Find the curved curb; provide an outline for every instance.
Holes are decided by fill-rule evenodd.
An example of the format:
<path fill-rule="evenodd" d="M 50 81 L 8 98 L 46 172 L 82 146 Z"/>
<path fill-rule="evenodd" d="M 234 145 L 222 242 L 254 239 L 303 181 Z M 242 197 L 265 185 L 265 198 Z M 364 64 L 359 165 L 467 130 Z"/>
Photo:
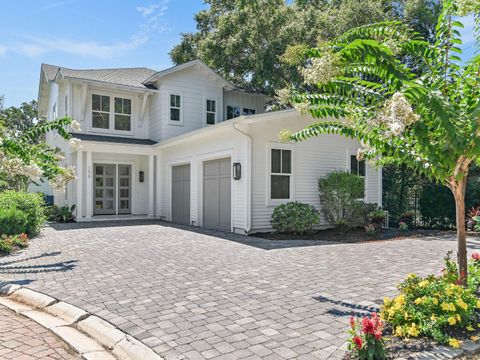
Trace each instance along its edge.
<path fill-rule="evenodd" d="M 146 345 L 120 330 L 108 322 L 79 308 L 39 292 L 13 284 L 8 284 L 0 287 L 0 304 L 12 310 L 18 314 L 27 317 L 53 332 L 76 351 L 86 360 L 164 360 Z"/>

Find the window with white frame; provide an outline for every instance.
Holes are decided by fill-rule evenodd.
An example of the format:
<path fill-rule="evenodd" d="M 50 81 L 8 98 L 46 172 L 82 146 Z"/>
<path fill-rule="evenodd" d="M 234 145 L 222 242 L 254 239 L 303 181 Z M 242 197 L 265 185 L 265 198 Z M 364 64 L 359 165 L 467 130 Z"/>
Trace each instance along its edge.
<path fill-rule="evenodd" d="M 291 193 L 292 161 L 292 151 L 285 149 L 276 149 L 274 148 L 270 150 L 270 199 L 275 200 L 287 200 L 291 198 Z"/>
<path fill-rule="evenodd" d="M 174 94 L 170 94 L 170 119 L 171 121 L 180 122 L 181 120 L 181 96 L 179 95 Z"/>
<path fill-rule="evenodd" d="M 129 99 L 115 97 L 114 102 L 114 129 L 122 131 L 131 131 L 131 100 Z"/>
<path fill-rule="evenodd" d="M 241 115 L 240 108 L 239 106 L 234 106 L 228 105 L 227 108 L 227 119 L 230 119 L 238 117 Z"/>
<path fill-rule="evenodd" d="M 99 95 L 97 94 L 92 94 L 92 128 L 105 129 L 110 129 L 110 96 Z"/>
<path fill-rule="evenodd" d="M 65 116 L 68 116 L 68 95 L 65 95 L 64 102 L 64 110 Z"/>
<path fill-rule="evenodd" d="M 364 177 L 365 175 L 365 160 L 357 160 L 357 159 L 356 155 L 351 155 L 350 158 L 350 169 L 351 173 L 356 175 Z"/>
<path fill-rule="evenodd" d="M 213 124 L 215 124 L 216 120 L 216 101 L 214 100 L 208 100 L 207 98 L 206 103 L 206 123 L 210 125 Z"/>
<path fill-rule="evenodd" d="M 256 112 L 256 110 L 254 109 L 247 108 L 243 108 L 243 115 L 254 115 Z"/>

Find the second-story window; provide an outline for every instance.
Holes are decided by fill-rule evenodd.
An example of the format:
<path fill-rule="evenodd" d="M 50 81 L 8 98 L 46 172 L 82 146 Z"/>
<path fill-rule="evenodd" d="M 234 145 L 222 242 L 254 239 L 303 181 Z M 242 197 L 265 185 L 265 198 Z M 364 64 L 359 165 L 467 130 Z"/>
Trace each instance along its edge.
<path fill-rule="evenodd" d="M 243 108 L 243 115 L 254 115 L 256 112 L 256 110 L 254 109 L 247 108 Z"/>
<path fill-rule="evenodd" d="M 238 117 L 241 115 L 240 111 L 240 107 L 236 106 L 232 106 L 228 105 L 227 108 L 227 119 L 231 119 L 237 117 Z"/>
<path fill-rule="evenodd" d="M 129 99 L 119 98 L 115 97 L 115 101 L 114 110 L 115 111 L 114 118 L 114 126 L 115 130 L 127 131 L 131 131 L 131 100 Z"/>
<path fill-rule="evenodd" d="M 216 120 L 216 101 L 214 100 L 206 100 L 206 123 L 209 124 L 215 124 Z"/>
<path fill-rule="evenodd" d="M 102 129 L 109 129 L 110 125 L 110 97 L 96 94 L 92 94 L 92 127 Z"/>
<path fill-rule="evenodd" d="M 181 112 L 181 96 L 179 95 L 171 94 L 170 97 L 170 120 L 172 121 L 176 121 L 180 122 L 181 120 L 180 116 Z"/>

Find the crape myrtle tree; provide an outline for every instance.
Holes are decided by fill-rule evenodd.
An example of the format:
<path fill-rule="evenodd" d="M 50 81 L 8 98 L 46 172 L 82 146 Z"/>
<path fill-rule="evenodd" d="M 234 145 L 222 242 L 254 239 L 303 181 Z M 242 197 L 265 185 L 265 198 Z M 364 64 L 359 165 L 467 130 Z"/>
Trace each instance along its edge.
<path fill-rule="evenodd" d="M 283 92 L 283 96 L 290 100 L 299 111 L 310 114 L 319 120 L 302 130 L 292 134 L 286 130 L 280 135 L 284 140 L 301 141 L 327 132 L 359 139 L 363 147 L 357 154 L 358 159 L 364 158 L 381 167 L 388 164 L 405 165 L 410 169 L 447 186 L 455 197 L 458 250 L 459 280 L 465 285 L 467 280 L 467 258 L 465 220 L 465 192 L 469 167 L 480 158 L 480 54 L 465 61 L 460 58 L 462 43 L 459 28 L 463 27 L 458 17 L 474 13 L 477 48 L 480 26 L 480 2 L 476 0 L 444 0 L 438 20 L 434 43 L 429 42 L 419 34 L 400 22 L 390 21 L 359 27 L 346 32 L 332 41 L 306 51 L 302 73 L 308 90 Z"/>
<path fill-rule="evenodd" d="M 48 121 L 44 120 L 40 121 L 36 119 L 31 121 L 27 124 L 20 124 L 12 130 L 10 112 L 5 112 L 0 101 L 0 190 L 7 189 L 13 189 L 19 191 L 26 191 L 30 183 L 36 183 L 45 179 L 55 188 L 62 189 L 66 183 L 75 178 L 74 168 L 61 166 L 65 158 L 58 148 L 48 145 L 45 141 L 45 136 L 48 132 L 55 131 L 73 148 L 81 148 L 80 140 L 73 138 L 69 131 L 70 128 L 77 131 L 81 130 L 79 124 L 75 121 L 68 117 Z"/>

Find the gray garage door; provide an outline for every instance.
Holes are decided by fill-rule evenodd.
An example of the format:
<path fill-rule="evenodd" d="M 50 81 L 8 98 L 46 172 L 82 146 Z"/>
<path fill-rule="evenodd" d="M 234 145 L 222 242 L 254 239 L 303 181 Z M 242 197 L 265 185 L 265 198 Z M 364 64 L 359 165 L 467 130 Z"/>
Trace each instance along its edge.
<path fill-rule="evenodd" d="M 172 167 L 172 221 L 179 224 L 190 224 L 190 164 L 177 166 Z"/>
<path fill-rule="evenodd" d="M 223 159 L 215 160 L 204 162 L 203 173 L 204 173 L 203 184 L 203 226 L 207 228 L 229 231 L 231 230 L 231 158 L 225 158 Z"/>

